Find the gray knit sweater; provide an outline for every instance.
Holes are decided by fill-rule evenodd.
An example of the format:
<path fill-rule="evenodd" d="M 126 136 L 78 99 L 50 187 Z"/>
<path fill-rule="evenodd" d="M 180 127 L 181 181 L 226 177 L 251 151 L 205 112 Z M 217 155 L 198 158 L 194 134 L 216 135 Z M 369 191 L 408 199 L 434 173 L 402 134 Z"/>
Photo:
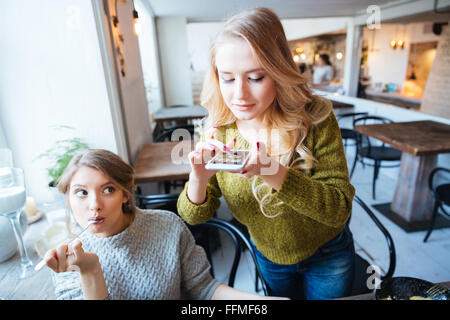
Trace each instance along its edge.
<path fill-rule="evenodd" d="M 81 236 L 83 248 L 86 252 L 93 252 L 98 255 L 111 299 L 155 299 L 159 300 L 168 299 L 210 299 L 219 282 L 210 276 L 209 271 L 210 267 L 203 249 L 196 245 L 193 237 L 189 230 L 180 218 L 172 212 L 159 210 L 138 210 L 134 220 L 130 227 L 118 234 L 105 238 L 99 238 L 92 234 L 86 233 Z M 63 273 L 52 273 L 57 299 L 83 299 L 80 277 L 77 272 L 67 272 Z"/>

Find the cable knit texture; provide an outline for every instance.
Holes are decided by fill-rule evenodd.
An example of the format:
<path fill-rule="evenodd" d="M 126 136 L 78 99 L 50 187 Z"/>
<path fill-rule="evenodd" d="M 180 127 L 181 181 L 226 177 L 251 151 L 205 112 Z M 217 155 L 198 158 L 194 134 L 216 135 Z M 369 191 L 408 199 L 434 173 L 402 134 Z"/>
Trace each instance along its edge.
<path fill-rule="evenodd" d="M 117 235 L 105 238 L 99 238 L 92 234 L 86 233 L 81 236 L 84 250 L 98 255 L 109 292 L 109 299 L 140 299 L 154 299 L 158 300 L 169 299 L 210 299 L 219 282 L 210 276 L 210 266 L 203 249 L 195 244 L 194 238 L 182 220 L 172 212 L 160 210 L 138 210 L 132 225 Z M 80 277 L 77 272 L 66 272 L 64 273 L 53 273 L 53 280 L 55 287 L 55 292 L 58 299 L 83 299 Z"/>
<path fill-rule="evenodd" d="M 279 264 L 294 264 L 311 256 L 317 249 L 337 235 L 343 229 L 350 214 L 355 190 L 350 183 L 347 165 L 338 123 L 332 111 L 328 118 L 311 128 L 304 142 L 318 163 L 310 170 L 293 169 L 289 167 L 287 174 L 279 190 L 272 189 L 273 203 L 283 202 L 281 206 L 274 206 L 266 210 L 268 214 L 273 215 L 281 211 L 280 215 L 274 218 L 267 218 L 262 213 L 251 189 L 251 179 L 240 178 L 237 174 L 220 171 L 208 180 L 206 201 L 198 205 L 191 202 L 187 196 L 188 181 L 178 200 L 178 211 L 181 217 L 190 224 L 198 224 L 209 220 L 220 205 L 219 197 L 223 196 L 233 216 L 247 227 L 256 247 L 270 260 Z M 240 134 L 235 123 L 219 128 L 220 132 L 214 137 L 223 137 L 222 142 L 226 143 L 236 138 L 235 149 L 250 149 L 250 144 Z M 314 97 L 313 104 L 332 103 L 323 98 Z"/>

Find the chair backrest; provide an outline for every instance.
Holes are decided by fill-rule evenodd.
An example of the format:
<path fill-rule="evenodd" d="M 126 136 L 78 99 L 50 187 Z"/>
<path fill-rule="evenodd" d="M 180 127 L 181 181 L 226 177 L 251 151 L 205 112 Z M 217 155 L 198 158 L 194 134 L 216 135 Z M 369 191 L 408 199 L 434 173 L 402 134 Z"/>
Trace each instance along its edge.
<path fill-rule="evenodd" d="M 389 232 L 388 231 L 379 220 L 366 204 L 355 194 L 354 200 L 369 216 L 375 224 L 385 237 L 387 244 L 389 252 L 389 266 L 387 271 L 384 275 L 380 275 L 382 280 L 392 277 L 394 273 L 396 265 L 396 252 L 394 242 Z"/>
<path fill-rule="evenodd" d="M 152 209 L 150 208 L 158 209 L 162 209 L 167 210 L 167 208 L 176 208 L 177 201 L 180 194 L 163 194 L 149 195 L 135 194 L 136 202 L 136 207 L 143 209 Z M 172 211 L 174 210 L 169 210 Z"/>
<path fill-rule="evenodd" d="M 336 115 L 336 118 L 341 128 L 353 128 L 353 119 L 354 121 L 355 117 L 368 116 L 368 112 L 349 112 L 347 113 L 341 113 Z M 350 126 L 345 126 L 344 123 L 347 119 L 348 121 L 350 117 L 351 119 Z"/>
<path fill-rule="evenodd" d="M 230 223 L 224 220 L 216 218 L 213 218 L 208 221 L 200 225 L 212 228 L 217 228 L 226 232 L 233 241 L 235 248 L 235 252 L 233 262 L 230 271 L 228 280 L 228 284 L 230 287 L 234 287 L 235 278 L 240 259 L 241 253 L 241 245 L 243 245 L 247 248 L 250 255 L 254 263 L 255 267 L 256 274 L 255 275 L 261 282 L 264 295 L 268 296 L 269 294 L 267 285 L 263 278 L 262 273 L 257 262 L 257 259 L 253 247 L 245 236 L 240 230 Z"/>
<path fill-rule="evenodd" d="M 383 124 L 386 123 L 391 123 L 395 122 L 385 117 L 377 116 L 363 116 L 361 117 L 355 118 L 353 121 L 353 128 L 357 125 Z M 357 145 L 357 149 L 359 148 L 366 147 L 370 148 L 372 146 L 380 145 L 384 147 L 385 144 L 379 140 L 357 133 L 357 140 L 356 138 Z"/>
<path fill-rule="evenodd" d="M 442 208 L 446 213 L 444 205 L 448 206 L 449 200 L 450 199 L 442 199 L 440 194 L 436 189 L 440 186 L 449 185 L 450 183 L 450 169 L 442 167 L 436 167 L 430 172 L 429 179 L 428 183 L 431 195 L 437 200 L 441 202 L 442 206 Z"/>
<path fill-rule="evenodd" d="M 154 139 L 154 142 L 156 142 L 171 141 L 172 135 L 177 129 L 178 131 L 185 136 L 186 131 L 189 132 L 191 140 L 194 138 L 194 125 L 190 124 L 186 124 L 184 125 L 177 125 L 164 128 L 161 131 Z M 180 130 L 185 130 L 184 132 Z"/>

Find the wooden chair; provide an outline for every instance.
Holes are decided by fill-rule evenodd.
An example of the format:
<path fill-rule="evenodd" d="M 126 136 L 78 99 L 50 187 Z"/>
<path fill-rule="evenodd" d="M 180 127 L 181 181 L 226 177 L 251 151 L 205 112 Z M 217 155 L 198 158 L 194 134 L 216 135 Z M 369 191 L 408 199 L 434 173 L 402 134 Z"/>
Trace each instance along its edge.
<path fill-rule="evenodd" d="M 450 213 L 445 210 L 446 206 L 450 206 L 450 169 L 438 167 L 431 171 L 429 178 L 429 188 L 431 194 L 435 200 L 435 204 L 427 233 L 423 241 L 423 243 L 427 241 L 433 229 L 438 212 L 445 218 L 450 219 Z M 439 209 L 442 211 L 440 213 Z"/>
<path fill-rule="evenodd" d="M 384 167 L 387 168 L 398 167 L 400 164 L 401 156 L 402 152 L 394 148 L 385 145 L 385 143 L 375 144 L 369 137 L 356 132 L 356 156 L 353 163 L 350 175 L 351 178 L 358 161 L 364 165 L 373 166 L 374 168 L 372 186 L 372 196 L 375 200 L 376 182 L 379 173 L 379 169 Z M 362 116 L 364 117 L 359 117 L 353 120 L 353 126 L 360 124 L 370 124 L 393 123 L 393 121 L 384 117 L 376 116 Z M 395 161 L 399 163 L 392 165 L 382 165 L 383 162 L 392 162 Z M 369 159 L 373 161 L 373 163 L 366 162 L 364 159 Z"/>

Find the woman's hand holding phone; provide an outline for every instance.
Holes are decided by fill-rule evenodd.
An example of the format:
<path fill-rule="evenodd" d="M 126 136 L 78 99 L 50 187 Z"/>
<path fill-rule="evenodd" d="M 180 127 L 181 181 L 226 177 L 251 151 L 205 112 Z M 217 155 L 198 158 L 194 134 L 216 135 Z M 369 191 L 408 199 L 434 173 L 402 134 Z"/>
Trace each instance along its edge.
<path fill-rule="evenodd" d="M 279 190 L 284 179 L 287 173 L 287 168 L 282 165 L 274 158 L 267 154 L 267 150 L 265 144 L 262 142 L 257 142 L 252 146 L 249 159 L 244 167 L 238 174 L 240 177 L 248 179 L 256 175 L 260 176 L 263 179 L 274 189 Z"/>
<path fill-rule="evenodd" d="M 205 167 L 206 163 L 218 152 L 222 152 L 224 151 L 229 152 L 234 146 L 236 141 L 234 140 L 225 145 L 221 142 L 215 139 L 214 138 L 214 134 L 218 129 L 217 125 L 206 132 L 206 141 L 202 141 L 197 143 L 194 151 L 189 153 L 188 157 L 192 170 L 189 176 L 189 186 L 187 191 L 187 195 L 190 201 L 196 204 L 200 204 L 204 202 L 206 198 L 206 186 L 209 178 L 213 176 L 218 170 L 207 170 Z"/>
<path fill-rule="evenodd" d="M 195 147 L 195 150 L 189 153 L 188 157 L 192 170 L 190 174 L 190 180 L 192 179 L 206 183 L 210 177 L 212 177 L 218 170 L 209 170 L 205 169 L 205 165 L 217 154 L 220 152 L 229 152 L 233 149 L 236 142 L 237 141 L 233 140 L 226 145 L 219 141 L 214 138 L 214 134 L 218 129 L 218 127 L 214 127 L 206 132 L 205 136 L 208 137 L 205 141 L 198 142 Z"/>

